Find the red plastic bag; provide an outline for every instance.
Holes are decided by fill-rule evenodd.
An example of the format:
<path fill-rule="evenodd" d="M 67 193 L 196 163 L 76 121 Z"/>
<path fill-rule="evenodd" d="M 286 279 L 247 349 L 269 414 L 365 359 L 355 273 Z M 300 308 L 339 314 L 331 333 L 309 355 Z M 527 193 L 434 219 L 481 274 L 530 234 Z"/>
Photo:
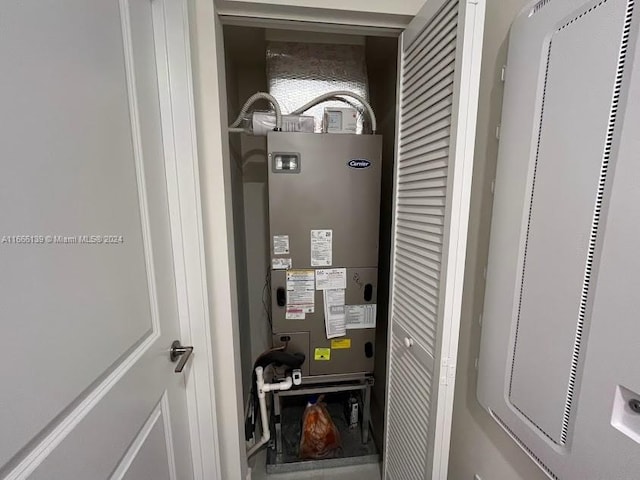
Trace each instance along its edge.
<path fill-rule="evenodd" d="M 321 459 L 333 457 L 341 447 L 341 441 L 339 432 L 326 408 L 325 404 L 319 401 L 314 404 L 307 405 L 303 415 L 303 420 L 299 454 L 301 459 Z"/>

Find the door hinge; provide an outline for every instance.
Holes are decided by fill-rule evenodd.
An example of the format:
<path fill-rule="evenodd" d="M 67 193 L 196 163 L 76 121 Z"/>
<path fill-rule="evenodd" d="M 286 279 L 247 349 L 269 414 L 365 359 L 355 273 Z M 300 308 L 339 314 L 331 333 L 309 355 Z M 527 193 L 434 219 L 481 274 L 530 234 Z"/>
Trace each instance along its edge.
<path fill-rule="evenodd" d="M 445 386 L 452 385 L 455 383 L 456 362 L 451 360 L 448 358 L 444 358 L 441 363 L 440 384 Z"/>
<path fill-rule="evenodd" d="M 496 127 L 496 129 L 495 136 L 497 140 L 500 140 L 501 128 L 501 124 L 498 124 Z"/>
<path fill-rule="evenodd" d="M 505 65 L 503 65 L 501 69 L 501 81 L 504 82 L 505 82 L 506 76 L 506 72 L 507 66 Z"/>

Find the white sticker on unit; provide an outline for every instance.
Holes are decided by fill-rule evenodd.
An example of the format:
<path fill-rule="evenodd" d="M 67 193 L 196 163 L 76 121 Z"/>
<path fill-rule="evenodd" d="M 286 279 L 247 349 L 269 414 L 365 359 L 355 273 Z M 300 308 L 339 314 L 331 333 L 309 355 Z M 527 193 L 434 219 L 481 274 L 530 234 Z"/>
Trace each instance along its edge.
<path fill-rule="evenodd" d="M 330 269 L 316 269 L 316 290 L 337 289 L 346 289 L 346 268 L 334 268 Z"/>
<path fill-rule="evenodd" d="M 346 329 L 361 329 L 376 328 L 376 304 L 367 304 L 365 305 L 345 305 L 345 315 Z"/>
<path fill-rule="evenodd" d="M 345 314 L 345 289 L 327 289 L 323 291 L 323 295 L 325 323 L 325 327 L 327 339 L 329 339 L 346 335 Z"/>
<path fill-rule="evenodd" d="M 298 312 L 299 309 L 304 313 L 314 313 L 315 303 L 315 279 L 314 270 L 288 270 L 286 274 L 287 302 L 287 311 Z"/>
<path fill-rule="evenodd" d="M 290 252 L 289 239 L 289 235 L 273 235 L 273 251 L 274 255 L 289 254 Z"/>
<path fill-rule="evenodd" d="M 290 258 L 275 257 L 273 258 L 272 259 L 272 269 L 275 270 L 286 270 L 291 269 L 292 265 L 292 259 Z"/>
<path fill-rule="evenodd" d="M 327 267 L 332 265 L 332 230 L 311 230 L 311 266 Z"/>

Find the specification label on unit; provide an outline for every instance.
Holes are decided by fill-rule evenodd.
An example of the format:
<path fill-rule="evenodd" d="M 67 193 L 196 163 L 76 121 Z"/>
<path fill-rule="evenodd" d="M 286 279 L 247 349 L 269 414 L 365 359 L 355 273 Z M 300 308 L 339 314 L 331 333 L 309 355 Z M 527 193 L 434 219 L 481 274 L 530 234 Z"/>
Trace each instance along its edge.
<path fill-rule="evenodd" d="M 334 268 L 330 269 L 316 269 L 316 290 L 337 289 L 346 289 L 346 268 Z"/>
<path fill-rule="evenodd" d="M 274 255 L 289 254 L 290 252 L 289 239 L 289 235 L 273 235 L 273 251 Z"/>
<path fill-rule="evenodd" d="M 286 275 L 287 299 L 286 314 L 285 319 L 304 319 L 306 313 L 313 313 L 315 306 L 315 274 L 314 270 L 288 270 Z"/>
<path fill-rule="evenodd" d="M 311 230 L 311 266 L 322 266 L 326 267 L 332 265 L 332 230 Z"/>
<path fill-rule="evenodd" d="M 376 304 L 368 304 L 366 305 L 345 305 L 345 317 L 346 329 L 359 329 L 376 328 Z"/>

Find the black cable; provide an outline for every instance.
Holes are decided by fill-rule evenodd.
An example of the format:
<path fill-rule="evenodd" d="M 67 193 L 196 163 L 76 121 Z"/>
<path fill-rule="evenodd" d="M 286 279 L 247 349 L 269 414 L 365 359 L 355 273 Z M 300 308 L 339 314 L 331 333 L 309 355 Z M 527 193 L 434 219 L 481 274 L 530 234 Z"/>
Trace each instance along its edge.
<path fill-rule="evenodd" d="M 262 292 L 262 303 L 269 323 L 271 327 L 273 327 L 272 320 L 271 312 L 270 310 L 271 296 L 270 279 L 270 275 L 268 271 L 265 277 L 265 281 Z M 265 302 L 265 290 L 267 293 L 267 299 Z"/>

